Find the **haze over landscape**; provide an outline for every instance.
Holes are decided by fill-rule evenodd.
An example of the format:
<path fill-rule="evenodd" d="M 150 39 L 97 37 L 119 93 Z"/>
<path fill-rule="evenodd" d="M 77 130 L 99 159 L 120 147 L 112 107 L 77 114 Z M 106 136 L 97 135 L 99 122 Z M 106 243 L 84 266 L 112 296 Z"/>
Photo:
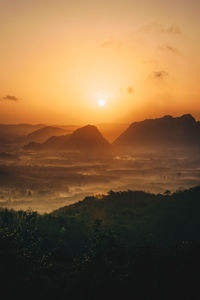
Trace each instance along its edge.
<path fill-rule="evenodd" d="M 39 299 L 100 300 L 133 299 L 142 300 L 195 299 L 199 292 L 200 210 L 200 55 L 200 2 L 196 0 L 115 0 L 103 1 L 91 0 L 0 0 L 0 235 L 0 282 L 2 299 Z"/>
<path fill-rule="evenodd" d="M 78 128 L 74 126 L 53 127 L 53 126 L 22 124 L 24 125 L 0 125 L 0 179 L 0 196 L 1 206 L 19 209 L 32 209 L 42 212 L 48 212 L 67 204 L 73 203 L 80 200 L 86 196 L 106 193 L 110 190 L 122 190 L 137 189 L 157 193 L 162 193 L 166 190 L 176 191 L 199 184 L 200 172 L 199 173 L 200 123 L 191 115 L 187 114 L 180 117 L 165 116 L 155 119 L 149 119 L 139 122 L 134 122 L 130 126 L 100 125 L 102 133 L 95 125 L 88 125 Z M 103 132 L 111 137 L 119 131 L 118 136 L 112 141 L 105 138 Z M 121 133 L 122 127 L 126 128 Z"/>

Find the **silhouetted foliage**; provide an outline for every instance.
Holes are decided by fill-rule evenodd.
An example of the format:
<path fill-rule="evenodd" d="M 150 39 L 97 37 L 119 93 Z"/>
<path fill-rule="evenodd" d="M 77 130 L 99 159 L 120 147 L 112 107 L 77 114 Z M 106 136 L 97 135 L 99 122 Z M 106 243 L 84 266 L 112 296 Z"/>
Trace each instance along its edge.
<path fill-rule="evenodd" d="M 138 191 L 117 192 L 111 191 L 106 195 L 94 197 L 87 197 L 82 201 L 60 209 L 50 214 L 41 215 L 31 211 L 16 211 L 5 209 L 0 210 L 0 278 L 2 299 L 13 299 L 12 295 L 21 299 L 116 299 L 192 299 L 199 293 L 200 241 L 200 186 L 189 190 L 155 195 Z"/>

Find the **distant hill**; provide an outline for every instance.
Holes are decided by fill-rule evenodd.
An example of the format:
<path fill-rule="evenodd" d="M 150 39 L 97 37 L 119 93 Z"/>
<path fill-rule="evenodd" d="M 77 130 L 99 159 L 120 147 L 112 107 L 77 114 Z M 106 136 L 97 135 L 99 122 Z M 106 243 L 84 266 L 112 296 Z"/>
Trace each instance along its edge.
<path fill-rule="evenodd" d="M 48 139 L 53 136 L 58 136 L 66 134 L 67 130 L 62 129 L 57 127 L 49 126 L 41 128 L 40 128 L 34 131 L 27 135 L 25 139 L 26 143 L 31 142 L 35 142 L 42 143 L 46 141 Z"/>
<path fill-rule="evenodd" d="M 49 138 L 45 143 L 30 143 L 23 148 L 26 150 L 38 150 L 43 151 L 41 150 L 50 151 L 75 151 L 82 152 L 89 151 L 89 153 L 96 152 L 94 153 L 100 152 L 104 152 L 109 150 L 111 146 L 108 141 L 104 138 L 100 132 L 96 127 L 91 125 L 88 125 L 83 127 L 76 130 L 71 134 Z"/>
<path fill-rule="evenodd" d="M 39 124 L 35 125 L 29 124 L 0 124 L 0 140 L 4 142 L 4 143 L 9 142 L 14 142 L 23 137 L 29 134 L 34 131 L 39 129 L 45 126 L 46 125 Z"/>
<path fill-rule="evenodd" d="M 165 116 L 161 118 L 153 119 L 147 119 L 143 121 L 139 122 L 135 122 L 130 125 L 128 129 L 119 136 L 113 143 L 114 146 L 121 149 L 126 148 L 149 147 L 147 148 L 178 147 L 183 147 L 200 146 L 200 127 L 199 123 L 194 119 L 192 115 L 188 114 L 179 117 Z"/>

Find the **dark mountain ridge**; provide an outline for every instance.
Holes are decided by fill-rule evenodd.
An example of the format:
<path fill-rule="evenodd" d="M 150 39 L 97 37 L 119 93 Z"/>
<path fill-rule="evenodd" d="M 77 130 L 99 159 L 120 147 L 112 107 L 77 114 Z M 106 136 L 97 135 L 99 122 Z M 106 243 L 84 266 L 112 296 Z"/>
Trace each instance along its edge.
<path fill-rule="evenodd" d="M 39 143 L 30 143 L 24 147 L 25 150 L 56 151 L 54 150 L 67 151 L 83 151 L 83 152 L 87 151 L 96 152 L 107 151 L 109 150 L 111 146 L 108 141 L 104 138 L 100 132 L 96 127 L 91 125 L 87 125 L 76 130 L 71 134 L 66 135 L 58 136 L 57 137 L 53 136 L 46 141 L 47 142 L 41 144 Z"/>
<path fill-rule="evenodd" d="M 57 136 L 66 134 L 67 130 L 62 129 L 62 128 L 51 126 L 45 126 L 47 127 L 43 127 L 36 130 L 27 135 L 25 139 L 26 143 L 31 142 L 36 142 L 41 143 L 45 142 L 48 139 L 53 136 Z"/>
<path fill-rule="evenodd" d="M 133 123 L 119 136 L 115 140 L 111 145 L 103 136 L 96 126 L 89 125 L 79 128 L 72 132 L 70 130 L 68 135 L 66 130 L 60 127 L 39 125 L 29 125 L 25 124 L 15 125 L 0 125 L 0 135 L 1 145 L 5 144 L 8 140 L 13 142 L 17 141 L 24 145 L 25 143 L 24 149 L 34 151 L 77 151 L 81 152 L 88 151 L 103 151 L 104 153 L 111 148 L 117 151 L 139 149 L 149 150 L 156 149 L 182 148 L 189 149 L 200 146 L 200 122 L 195 120 L 193 116 L 189 114 L 187 114 L 180 117 L 165 116 L 160 118 L 152 119 L 147 119 L 143 121 Z"/>
<path fill-rule="evenodd" d="M 113 142 L 113 146 L 118 148 L 141 147 L 183 147 L 200 146 L 200 128 L 199 121 L 198 123 L 191 114 L 187 114 L 180 117 L 165 116 L 161 118 L 153 119 L 147 119 L 143 121 L 139 122 L 135 122 L 130 125 L 128 129 L 124 132 Z"/>
<path fill-rule="evenodd" d="M 0 138 L 5 141 L 8 142 L 12 142 L 29 134 L 38 129 L 45 127 L 45 125 L 41 124 L 34 125 L 30 124 L 0 124 Z"/>

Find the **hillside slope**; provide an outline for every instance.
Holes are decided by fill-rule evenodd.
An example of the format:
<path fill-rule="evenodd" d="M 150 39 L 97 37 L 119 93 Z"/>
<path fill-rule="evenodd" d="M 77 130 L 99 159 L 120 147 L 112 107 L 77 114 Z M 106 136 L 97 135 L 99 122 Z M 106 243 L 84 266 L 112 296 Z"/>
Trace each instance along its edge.
<path fill-rule="evenodd" d="M 13 294 L 21 299 L 36 299 L 69 299 L 80 300 L 84 299 L 97 300 L 136 299 L 140 300 L 153 299 L 158 300 L 197 299 L 199 291 L 200 245 L 200 186 L 189 190 L 175 193 L 171 195 L 168 191 L 163 195 L 157 195 L 134 191 L 120 192 L 110 192 L 106 195 L 99 195 L 95 197 L 88 197 L 76 204 L 62 208 L 50 214 L 40 215 L 34 212 L 0 210 L 0 222 L 1 226 L 0 235 L 0 264 L 1 295 L 6 299 L 12 299 Z"/>
<path fill-rule="evenodd" d="M 56 151 L 71 151 L 84 152 L 86 151 L 90 153 L 100 153 L 104 152 L 109 151 L 111 146 L 108 141 L 104 138 L 100 132 L 96 127 L 91 125 L 88 125 L 83 127 L 76 130 L 71 134 L 49 138 L 46 142 L 42 144 L 36 143 L 30 143 L 24 147 L 25 150 Z"/>
<path fill-rule="evenodd" d="M 122 148 L 147 147 L 151 148 L 174 147 L 193 147 L 200 146 L 200 128 L 199 124 L 190 114 L 179 117 L 165 116 L 161 118 L 155 119 L 147 119 L 143 121 L 139 122 L 132 123 L 127 130 L 120 135 L 113 143 L 114 146 L 118 148 Z"/>
<path fill-rule="evenodd" d="M 67 131 L 58 127 L 48 126 L 46 127 L 40 128 L 37 130 L 27 135 L 24 141 L 24 142 L 28 143 L 29 142 L 35 142 L 42 143 L 46 141 L 48 139 L 53 136 L 58 136 L 66 134 Z"/>

